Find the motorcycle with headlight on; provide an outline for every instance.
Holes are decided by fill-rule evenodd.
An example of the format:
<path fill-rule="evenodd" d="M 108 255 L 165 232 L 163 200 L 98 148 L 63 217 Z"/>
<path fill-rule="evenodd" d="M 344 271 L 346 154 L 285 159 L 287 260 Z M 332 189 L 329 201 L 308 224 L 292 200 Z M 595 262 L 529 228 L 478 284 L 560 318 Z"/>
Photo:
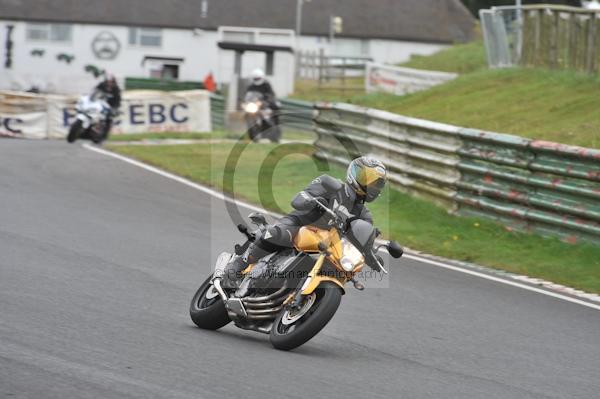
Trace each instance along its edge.
<path fill-rule="evenodd" d="M 247 126 L 247 131 L 250 139 L 256 142 L 263 138 L 270 140 L 272 142 L 279 142 L 281 135 L 280 127 L 277 125 L 273 110 L 269 105 L 262 93 L 255 91 L 248 91 L 245 96 L 241 106 L 244 113 Z"/>
<path fill-rule="evenodd" d="M 334 200 L 332 204 L 326 204 L 311 198 L 329 221 L 330 228 L 323 229 L 312 226 L 301 227 L 294 240 L 294 246 L 266 256 L 242 272 L 242 279 L 234 288 L 223 282 L 226 265 L 235 257 L 242 255 L 250 244 L 268 228 L 264 215 L 255 212 L 248 217 L 258 228 L 252 232 L 245 224 L 237 227 L 248 238 L 243 245 L 236 245 L 234 253 L 223 252 L 218 256 L 214 273 L 207 278 L 194 295 L 190 305 L 190 315 L 193 322 L 202 329 L 216 330 L 233 321 L 238 328 L 269 334 L 271 344 L 279 350 L 291 350 L 307 342 L 326 326 L 336 312 L 347 284 L 351 283 L 361 292 L 365 287 L 357 278 L 366 265 L 376 271 L 387 274 L 382 259 L 378 254 L 379 247 L 385 247 L 392 257 L 400 258 L 404 251 L 396 241 L 390 241 L 375 248 L 375 242 L 380 231 L 366 221 L 358 219 L 352 220 L 347 209 Z M 240 292 L 246 292 L 242 297 L 238 296 Z"/>

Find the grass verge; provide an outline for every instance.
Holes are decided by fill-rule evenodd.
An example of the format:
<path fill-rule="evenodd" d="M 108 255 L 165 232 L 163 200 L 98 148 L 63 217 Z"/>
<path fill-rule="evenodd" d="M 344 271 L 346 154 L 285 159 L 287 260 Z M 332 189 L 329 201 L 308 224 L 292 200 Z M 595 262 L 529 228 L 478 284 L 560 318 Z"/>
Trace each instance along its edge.
<path fill-rule="evenodd" d="M 469 43 L 456 45 L 429 56 L 413 55 L 409 61 L 401 65 L 403 66 L 418 69 L 464 74 L 487 68 L 487 58 L 483 41 L 480 40 Z"/>
<path fill-rule="evenodd" d="M 228 131 L 216 131 L 205 133 L 195 132 L 171 132 L 149 133 L 111 135 L 109 138 L 109 142 L 132 142 L 148 140 L 180 139 L 189 140 L 204 140 L 227 139 L 239 139 L 242 133 L 236 133 Z M 298 131 L 286 129 L 285 128 L 282 137 L 284 140 L 314 140 L 317 134 L 310 132 Z"/>
<path fill-rule="evenodd" d="M 455 80 L 429 90 L 405 96 L 397 96 L 381 93 L 354 95 L 319 93 L 306 97 L 317 96 L 323 101 L 345 102 L 454 125 L 512 134 L 535 139 L 540 139 L 587 147 L 600 148 L 600 82 L 599 77 L 567 72 L 515 68 L 499 70 L 482 70 L 461 76 Z"/>
<path fill-rule="evenodd" d="M 370 207 L 374 214 L 375 220 L 386 236 L 394 238 L 406 246 L 449 258 L 472 262 L 513 272 L 541 278 L 594 293 L 600 293 L 600 247 L 587 244 L 569 245 L 554 239 L 533 235 L 510 232 L 491 221 L 451 216 L 442 209 L 426 201 L 414 198 L 390 188 L 380 199 Z M 290 209 L 289 200 L 326 167 L 322 162 L 315 163 L 312 157 L 314 149 L 308 145 L 290 144 L 284 146 L 266 145 L 250 145 L 243 151 L 234 174 L 233 190 L 236 196 L 270 209 L 284 212 Z M 209 145 L 150 146 L 108 146 L 112 150 L 162 168 L 194 181 L 222 189 L 226 161 L 233 149 L 233 143 Z M 270 184 L 259 183 L 259 172 L 261 168 L 266 175 L 273 174 L 273 191 Z M 328 173 L 341 178 L 344 173 L 343 169 L 334 166 Z M 277 163 L 269 161 L 269 155 L 281 160 Z"/>
<path fill-rule="evenodd" d="M 220 138 L 224 135 L 224 132 L 215 132 L 210 133 L 190 132 L 169 132 L 151 133 L 129 134 L 111 134 L 108 140 L 115 142 L 122 142 L 150 140 L 173 139 L 191 139 L 195 140 L 212 139 L 217 137 Z"/>

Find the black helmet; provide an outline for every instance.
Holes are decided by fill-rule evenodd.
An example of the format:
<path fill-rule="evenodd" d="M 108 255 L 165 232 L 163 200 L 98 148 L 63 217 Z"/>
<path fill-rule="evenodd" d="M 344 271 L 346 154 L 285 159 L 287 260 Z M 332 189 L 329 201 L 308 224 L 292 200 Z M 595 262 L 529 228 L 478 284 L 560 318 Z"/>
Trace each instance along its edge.
<path fill-rule="evenodd" d="M 347 171 L 347 182 L 355 191 L 358 195 L 364 197 L 366 202 L 371 202 L 378 198 L 385 185 L 387 178 L 387 170 L 384 164 L 375 158 L 364 156 L 351 161 Z"/>

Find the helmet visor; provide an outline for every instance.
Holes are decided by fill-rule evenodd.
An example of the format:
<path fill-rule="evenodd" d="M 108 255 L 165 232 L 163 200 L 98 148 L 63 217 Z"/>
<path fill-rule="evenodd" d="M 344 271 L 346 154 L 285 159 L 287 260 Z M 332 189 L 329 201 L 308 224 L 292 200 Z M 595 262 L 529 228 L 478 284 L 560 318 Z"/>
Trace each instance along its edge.
<path fill-rule="evenodd" d="M 378 198 L 385 185 L 386 180 L 383 178 L 379 178 L 366 187 L 366 197 L 365 199 L 367 202 L 371 202 Z"/>
<path fill-rule="evenodd" d="M 367 201 L 377 198 L 385 185 L 386 177 L 386 170 L 380 167 L 371 167 L 355 164 L 351 169 L 352 178 L 360 185 L 364 195 L 367 197 Z"/>

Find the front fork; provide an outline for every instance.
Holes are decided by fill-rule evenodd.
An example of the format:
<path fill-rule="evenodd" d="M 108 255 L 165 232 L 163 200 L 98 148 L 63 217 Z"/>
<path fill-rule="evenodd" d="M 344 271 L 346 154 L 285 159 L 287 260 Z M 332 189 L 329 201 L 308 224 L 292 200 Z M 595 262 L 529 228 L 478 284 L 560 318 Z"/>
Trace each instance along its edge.
<path fill-rule="evenodd" d="M 311 295 L 319 286 L 322 282 L 332 282 L 340 287 L 344 293 L 344 284 L 337 279 L 332 277 L 324 276 L 319 274 L 327 257 L 327 253 L 321 253 L 300 289 L 295 294 L 291 303 L 291 307 L 298 307 L 302 305 L 303 296 Z"/>

